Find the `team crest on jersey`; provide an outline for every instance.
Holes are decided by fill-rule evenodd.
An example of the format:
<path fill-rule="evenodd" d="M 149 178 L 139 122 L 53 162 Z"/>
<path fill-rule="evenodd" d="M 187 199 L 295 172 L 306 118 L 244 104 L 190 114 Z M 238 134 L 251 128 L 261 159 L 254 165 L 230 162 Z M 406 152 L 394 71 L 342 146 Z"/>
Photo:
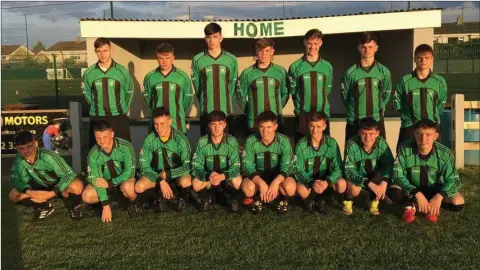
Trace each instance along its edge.
<path fill-rule="evenodd" d="M 195 152 L 192 159 L 195 160 L 196 156 L 196 154 Z"/>
<path fill-rule="evenodd" d="M 269 85 L 274 85 L 274 79 L 270 78 L 269 81 Z"/>
<path fill-rule="evenodd" d="M 374 81 L 373 84 L 376 88 L 378 86 L 378 82 L 376 81 Z"/>
<path fill-rule="evenodd" d="M 319 75 L 318 78 L 319 81 L 322 81 L 323 80 L 323 76 Z"/>
<path fill-rule="evenodd" d="M 345 89 L 344 83 L 341 83 L 341 88 L 342 90 Z"/>
<path fill-rule="evenodd" d="M 89 166 L 87 166 L 87 173 L 90 173 L 91 171 L 91 167 Z"/>
<path fill-rule="evenodd" d="M 175 85 L 170 85 L 170 90 L 175 90 Z"/>
<path fill-rule="evenodd" d="M 143 153 L 143 148 L 140 150 L 140 154 L 138 155 L 142 155 Z"/>
<path fill-rule="evenodd" d="M 226 71 L 225 67 L 221 66 L 223 67 L 220 67 L 220 73 L 223 74 L 226 72 Z"/>

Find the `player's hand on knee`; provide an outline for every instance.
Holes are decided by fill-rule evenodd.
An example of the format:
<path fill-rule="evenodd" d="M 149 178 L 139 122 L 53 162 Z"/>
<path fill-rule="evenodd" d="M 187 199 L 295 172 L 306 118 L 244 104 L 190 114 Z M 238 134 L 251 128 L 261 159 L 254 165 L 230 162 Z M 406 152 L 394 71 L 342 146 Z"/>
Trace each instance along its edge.
<path fill-rule="evenodd" d="M 267 196 L 266 196 L 268 189 L 269 188 L 267 184 L 262 180 L 259 186 L 259 188 L 261 199 L 262 201 L 267 202 Z"/>
<path fill-rule="evenodd" d="M 105 206 L 104 205 L 102 212 L 102 222 L 108 223 L 112 221 L 112 214 L 111 209 L 109 205 Z"/>
<path fill-rule="evenodd" d="M 173 198 L 173 194 L 172 190 L 170 186 L 167 182 L 168 181 L 162 180 L 160 183 L 160 187 L 162 194 L 163 198 L 167 200 L 169 200 Z"/>
<path fill-rule="evenodd" d="M 107 181 L 103 178 L 99 178 L 95 179 L 95 185 L 100 188 L 108 188 L 109 186 Z"/>
<path fill-rule="evenodd" d="M 388 183 L 386 181 L 382 181 L 378 186 L 380 193 L 380 197 L 378 197 L 376 198 L 380 200 L 385 199 L 387 187 L 388 187 Z"/>
<path fill-rule="evenodd" d="M 440 209 L 443 198 L 444 197 L 438 194 L 437 193 L 430 201 L 430 214 L 438 216 L 440 212 Z"/>
<path fill-rule="evenodd" d="M 320 180 L 315 180 L 313 187 L 315 192 L 318 194 L 319 194 L 323 193 L 326 188 L 328 187 L 328 183 L 326 181 Z"/>
<path fill-rule="evenodd" d="M 428 201 L 425 197 L 421 192 L 417 192 L 417 194 L 415 195 L 419 210 L 418 208 L 418 210 L 422 213 L 428 213 L 430 209 L 430 206 Z"/>
<path fill-rule="evenodd" d="M 266 202 L 268 203 L 273 201 L 278 195 L 279 185 L 277 183 L 273 182 L 268 188 L 266 194 Z"/>

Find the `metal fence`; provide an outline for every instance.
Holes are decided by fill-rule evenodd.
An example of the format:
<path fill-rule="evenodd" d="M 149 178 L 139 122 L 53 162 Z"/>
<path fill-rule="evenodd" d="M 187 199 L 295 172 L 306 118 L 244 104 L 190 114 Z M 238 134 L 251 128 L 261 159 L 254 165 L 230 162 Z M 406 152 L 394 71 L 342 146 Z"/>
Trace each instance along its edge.
<path fill-rule="evenodd" d="M 442 44 L 438 43 L 434 45 L 434 54 L 435 58 L 434 65 L 434 70 L 439 73 L 480 73 L 480 43 L 472 43 L 454 44 Z"/>

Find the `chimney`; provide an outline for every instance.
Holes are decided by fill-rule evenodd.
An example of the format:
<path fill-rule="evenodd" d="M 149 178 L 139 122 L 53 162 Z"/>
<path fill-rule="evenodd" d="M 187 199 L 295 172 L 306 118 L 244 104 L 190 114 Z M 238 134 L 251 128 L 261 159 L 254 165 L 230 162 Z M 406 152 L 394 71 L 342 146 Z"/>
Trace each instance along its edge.
<path fill-rule="evenodd" d="M 459 15 L 458 14 L 456 22 L 458 26 L 459 25 L 463 24 L 463 16 Z"/>

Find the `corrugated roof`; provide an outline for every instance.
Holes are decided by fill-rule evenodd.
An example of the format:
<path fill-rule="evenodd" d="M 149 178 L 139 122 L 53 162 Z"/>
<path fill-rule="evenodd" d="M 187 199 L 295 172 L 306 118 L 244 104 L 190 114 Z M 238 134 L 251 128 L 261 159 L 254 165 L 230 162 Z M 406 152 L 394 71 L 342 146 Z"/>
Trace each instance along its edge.
<path fill-rule="evenodd" d="M 383 14 L 390 13 L 407 12 L 424 11 L 437 10 L 441 10 L 441 8 L 418 8 L 420 9 L 401 10 L 387 11 L 383 11 L 363 13 L 364 12 L 357 13 L 333 15 L 320 16 L 306 17 L 300 17 L 278 18 L 271 18 L 249 19 L 243 19 L 221 20 L 223 19 L 215 20 L 184 20 L 174 19 L 170 20 L 162 19 L 129 19 L 113 18 L 115 19 L 107 18 L 83 18 L 79 21 L 124 21 L 139 22 L 141 21 L 152 22 L 209 22 L 213 21 L 220 22 L 249 21 L 255 22 L 260 21 L 270 21 L 285 20 L 308 19 L 334 17 L 361 15 Z"/>
<path fill-rule="evenodd" d="M 19 48 L 19 47 L 23 45 L 2 45 L 1 48 L 1 54 L 4 55 L 9 55 Z"/>
<path fill-rule="evenodd" d="M 480 22 L 464 22 L 463 24 L 451 23 L 443 23 L 441 27 L 437 28 L 434 29 L 434 34 L 452 34 L 473 33 L 480 33 Z"/>
<path fill-rule="evenodd" d="M 86 41 L 79 41 L 81 42 L 75 41 L 59 41 L 44 51 L 73 51 L 86 50 Z"/>

